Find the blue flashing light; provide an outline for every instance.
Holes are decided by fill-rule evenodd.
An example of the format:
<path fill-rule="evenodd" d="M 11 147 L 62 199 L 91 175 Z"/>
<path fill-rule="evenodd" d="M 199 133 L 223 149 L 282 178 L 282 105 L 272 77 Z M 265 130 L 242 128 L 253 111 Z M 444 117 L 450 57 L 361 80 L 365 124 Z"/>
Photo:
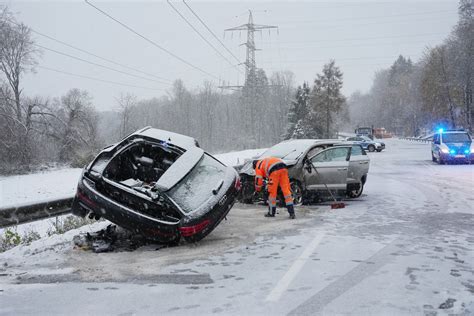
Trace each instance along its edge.
<path fill-rule="evenodd" d="M 467 154 L 471 153 L 470 152 L 470 150 L 469 149 L 465 149 L 464 153 Z"/>
<path fill-rule="evenodd" d="M 450 150 L 450 154 L 455 154 L 457 152 L 454 150 Z"/>
<path fill-rule="evenodd" d="M 438 129 L 439 134 L 440 133 L 443 133 L 445 131 L 443 130 L 445 129 L 442 128 Z"/>

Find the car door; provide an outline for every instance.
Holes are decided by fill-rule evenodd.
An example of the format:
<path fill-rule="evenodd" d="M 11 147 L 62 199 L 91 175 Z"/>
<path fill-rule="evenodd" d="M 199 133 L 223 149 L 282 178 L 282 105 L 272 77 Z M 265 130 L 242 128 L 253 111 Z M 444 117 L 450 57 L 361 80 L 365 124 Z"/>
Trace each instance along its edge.
<path fill-rule="evenodd" d="M 340 190 L 345 190 L 346 188 L 349 163 L 350 153 L 350 146 L 341 146 L 337 147 L 331 147 L 320 152 L 314 156 L 309 158 L 309 162 L 314 166 L 310 169 L 308 168 L 304 168 L 304 176 L 307 190 L 312 190 L 317 191 L 322 190 L 326 190 L 326 186 L 331 189 Z"/>
<path fill-rule="evenodd" d="M 348 178 L 347 183 L 359 183 L 364 175 L 368 174 L 369 166 L 369 158 L 366 153 L 361 146 L 362 145 L 354 144 L 351 149 L 351 153 L 349 161 Z"/>

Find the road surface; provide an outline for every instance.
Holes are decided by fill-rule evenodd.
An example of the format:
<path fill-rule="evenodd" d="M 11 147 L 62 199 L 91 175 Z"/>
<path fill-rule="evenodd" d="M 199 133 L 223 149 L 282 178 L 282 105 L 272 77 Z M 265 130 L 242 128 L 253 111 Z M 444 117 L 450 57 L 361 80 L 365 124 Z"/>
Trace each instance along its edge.
<path fill-rule="evenodd" d="M 451 314 L 474 315 L 474 165 L 437 165 L 431 162 L 429 145 L 400 140 L 388 140 L 386 151 L 370 154 L 371 163 L 367 185 L 361 198 L 347 202 L 346 208 L 333 210 L 327 205 L 302 206 L 297 208 L 297 220 L 288 220 L 285 209 L 280 209 L 276 218 L 264 218 L 265 206 L 236 204 L 225 221 L 202 242 L 161 249 L 154 245 L 145 246 L 131 252 L 125 251 L 99 254 L 72 248 L 72 238 L 77 231 L 37 241 L 28 246 L 17 247 L 0 255 L 0 314 L 137 315 L 145 314 L 198 315 L 318 315 L 344 314 L 367 315 L 438 315 Z M 98 223 L 87 229 L 99 229 L 105 223 Z"/>

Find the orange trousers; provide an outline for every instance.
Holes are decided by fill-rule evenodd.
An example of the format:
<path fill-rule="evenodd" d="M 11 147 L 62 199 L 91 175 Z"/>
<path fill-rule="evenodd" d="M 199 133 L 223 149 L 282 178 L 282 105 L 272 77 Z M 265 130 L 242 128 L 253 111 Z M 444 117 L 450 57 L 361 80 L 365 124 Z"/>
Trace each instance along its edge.
<path fill-rule="evenodd" d="M 293 205 L 293 200 L 289 178 L 288 173 L 288 169 L 284 168 L 271 173 L 268 180 L 267 188 L 269 195 L 269 200 L 268 202 L 270 207 L 276 207 L 277 195 L 279 185 L 282 190 L 286 206 Z"/>

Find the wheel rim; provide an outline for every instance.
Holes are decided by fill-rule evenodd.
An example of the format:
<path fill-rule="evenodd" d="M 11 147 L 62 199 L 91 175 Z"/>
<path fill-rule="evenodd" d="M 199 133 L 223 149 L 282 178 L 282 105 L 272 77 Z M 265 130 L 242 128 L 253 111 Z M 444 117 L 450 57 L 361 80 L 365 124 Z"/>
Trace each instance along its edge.
<path fill-rule="evenodd" d="M 373 146 L 369 146 L 369 152 L 373 152 L 375 149 Z"/>
<path fill-rule="evenodd" d="M 294 204 L 301 204 L 302 202 L 302 191 L 299 185 L 293 182 L 292 181 L 291 186 L 290 184 L 292 192 Z"/>
<path fill-rule="evenodd" d="M 357 197 L 361 195 L 363 188 L 362 182 L 361 184 L 360 182 L 359 189 L 357 189 L 350 191 L 350 195 L 353 197 Z"/>

